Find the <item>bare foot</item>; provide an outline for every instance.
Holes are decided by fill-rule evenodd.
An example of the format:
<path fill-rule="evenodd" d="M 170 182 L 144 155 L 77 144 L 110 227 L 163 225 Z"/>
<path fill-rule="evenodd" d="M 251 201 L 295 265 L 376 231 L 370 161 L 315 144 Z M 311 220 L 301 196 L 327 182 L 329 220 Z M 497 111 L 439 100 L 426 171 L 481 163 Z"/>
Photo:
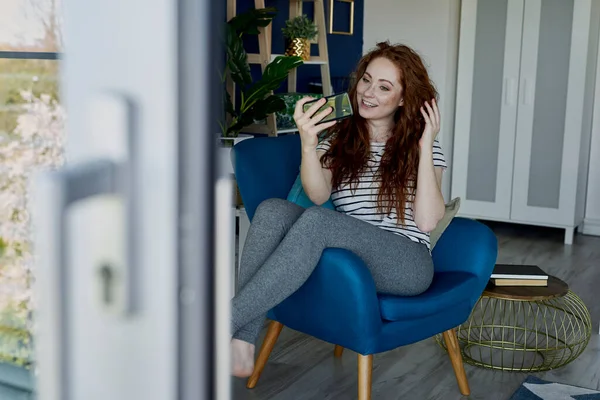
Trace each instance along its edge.
<path fill-rule="evenodd" d="M 238 339 L 232 339 L 230 347 L 231 349 L 231 372 L 233 376 L 244 378 L 251 376 L 254 369 L 254 363 L 255 345 L 249 343 Z"/>

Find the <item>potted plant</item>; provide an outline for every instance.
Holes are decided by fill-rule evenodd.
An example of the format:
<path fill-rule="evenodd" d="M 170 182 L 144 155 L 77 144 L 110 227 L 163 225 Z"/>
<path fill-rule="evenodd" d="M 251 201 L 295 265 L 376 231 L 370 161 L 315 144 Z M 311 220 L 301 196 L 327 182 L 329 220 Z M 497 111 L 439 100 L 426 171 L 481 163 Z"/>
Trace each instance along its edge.
<path fill-rule="evenodd" d="M 252 135 L 239 134 L 244 128 L 256 122 L 265 120 L 268 115 L 286 109 L 285 101 L 271 93 L 277 89 L 287 77 L 290 70 L 302 64 L 301 57 L 278 56 L 266 66 L 260 79 L 253 81 L 243 42 L 244 35 L 260 35 L 260 28 L 268 26 L 278 11 L 272 7 L 258 9 L 251 9 L 238 15 L 227 22 L 225 32 L 225 45 L 226 51 L 225 68 L 221 75 L 221 81 L 225 89 L 225 80 L 229 75 L 238 88 L 239 100 L 234 104 L 229 93 L 225 90 L 224 101 L 225 120 L 220 123 L 221 132 L 219 138 L 221 144 L 219 158 L 222 170 L 233 174 L 231 162 L 231 148 L 238 142 L 252 137 Z"/>
<path fill-rule="evenodd" d="M 315 23 L 309 19 L 305 14 L 286 21 L 285 27 L 282 30 L 284 36 L 287 40 L 286 50 L 285 54 L 289 56 L 298 56 L 302 58 L 302 60 L 307 61 L 310 59 L 310 40 L 314 39 L 317 35 L 318 31 Z"/>
<path fill-rule="evenodd" d="M 264 120 L 268 115 L 285 109 L 285 102 L 277 96 L 272 94 L 272 91 L 278 89 L 287 77 L 290 70 L 302 64 L 301 58 L 296 56 L 278 56 L 266 66 L 259 81 L 252 79 L 245 49 L 242 40 L 244 35 L 256 35 L 260 34 L 259 28 L 268 26 L 276 14 L 276 9 L 272 7 L 260 9 L 252 9 L 233 18 L 226 25 L 226 57 L 225 70 L 221 77 L 223 84 L 228 74 L 239 89 L 240 97 L 239 104 L 233 104 L 231 97 L 226 91 L 225 98 L 225 112 L 228 117 L 221 127 L 221 134 L 223 139 L 237 138 L 243 128 L 255 122 Z"/>

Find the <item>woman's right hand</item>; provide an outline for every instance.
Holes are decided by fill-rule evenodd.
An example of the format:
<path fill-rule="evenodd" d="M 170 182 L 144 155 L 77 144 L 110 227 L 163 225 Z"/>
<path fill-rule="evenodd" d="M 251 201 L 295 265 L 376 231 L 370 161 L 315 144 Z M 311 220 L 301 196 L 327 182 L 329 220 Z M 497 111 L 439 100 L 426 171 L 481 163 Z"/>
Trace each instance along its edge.
<path fill-rule="evenodd" d="M 294 117 L 301 139 L 303 151 L 310 151 L 316 149 L 318 142 L 318 134 L 323 131 L 335 125 L 337 121 L 330 121 L 320 124 L 318 123 L 321 121 L 329 114 L 333 111 L 332 107 L 329 107 L 315 115 L 316 111 L 326 103 L 326 99 L 322 98 L 316 101 L 305 113 L 303 109 L 304 104 L 315 99 L 311 97 L 304 97 L 297 102 L 295 108 Z"/>

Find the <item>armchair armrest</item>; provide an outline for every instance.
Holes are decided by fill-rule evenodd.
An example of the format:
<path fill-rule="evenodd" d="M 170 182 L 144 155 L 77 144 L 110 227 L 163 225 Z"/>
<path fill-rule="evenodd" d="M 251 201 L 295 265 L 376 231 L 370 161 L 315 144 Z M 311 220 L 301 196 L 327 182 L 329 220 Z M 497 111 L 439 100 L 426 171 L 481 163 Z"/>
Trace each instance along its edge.
<path fill-rule="evenodd" d="M 372 338 L 377 336 L 383 324 L 374 282 L 369 270 L 360 258 L 348 250 L 333 248 L 325 249 L 316 269 L 302 287 L 286 300 L 272 310 L 271 316 L 288 327 L 316 337 L 322 340 L 358 351 Z"/>
<path fill-rule="evenodd" d="M 477 221 L 464 218 L 456 217 L 444 232 L 434 248 L 432 255 L 436 272 L 458 271 L 470 273 L 477 277 L 477 286 L 473 288 L 473 304 L 481 294 L 487 285 L 497 259 L 498 247 L 496 236 L 487 226 Z"/>

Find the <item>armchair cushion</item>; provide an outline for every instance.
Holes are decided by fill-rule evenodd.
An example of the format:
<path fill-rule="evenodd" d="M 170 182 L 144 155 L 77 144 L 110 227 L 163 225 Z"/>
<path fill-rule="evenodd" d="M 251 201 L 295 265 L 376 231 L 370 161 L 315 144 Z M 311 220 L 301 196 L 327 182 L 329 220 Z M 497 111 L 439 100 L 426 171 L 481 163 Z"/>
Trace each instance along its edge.
<path fill-rule="evenodd" d="M 302 207 L 307 208 L 311 207 L 316 205 L 309 199 L 302 186 L 301 177 L 299 173 L 298 175 L 289 193 L 288 192 L 287 200 L 299 205 Z M 327 202 L 321 205 L 322 207 L 330 209 L 335 210 L 335 207 L 330 198 Z"/>
<path fill-rule="evenodd" d="M 349 348 L 361 354 L 375 354 L 394 349 L 398 347 L 414 343 L 431 337 L 437 334 L 456 327 L 466 321 L 471 312 L 472 308 L 469 303 L 466 301 L 460 303 L 452 304 L 452 307 L 438 313 L 418 318 L 408 320 L 389 322 L 385 322 L 379 335 L 373 340 L 366 344 L 368 347 Z"/>
<path fill-rule="evenodd" d="M 403 297 L 383 294 L 379 294 L 379 303 L 382 319 L 389 321 L 398 321 L 424 317 L 435 314 L 454 307 L 454 305 L 469 300 L 471 296 L 473 286 L 477 286 L 477 277 L 472 274 L 464 272 L 441 272 L 435 274 L 431 285 L 426 292 L 414 297 Z"/>

